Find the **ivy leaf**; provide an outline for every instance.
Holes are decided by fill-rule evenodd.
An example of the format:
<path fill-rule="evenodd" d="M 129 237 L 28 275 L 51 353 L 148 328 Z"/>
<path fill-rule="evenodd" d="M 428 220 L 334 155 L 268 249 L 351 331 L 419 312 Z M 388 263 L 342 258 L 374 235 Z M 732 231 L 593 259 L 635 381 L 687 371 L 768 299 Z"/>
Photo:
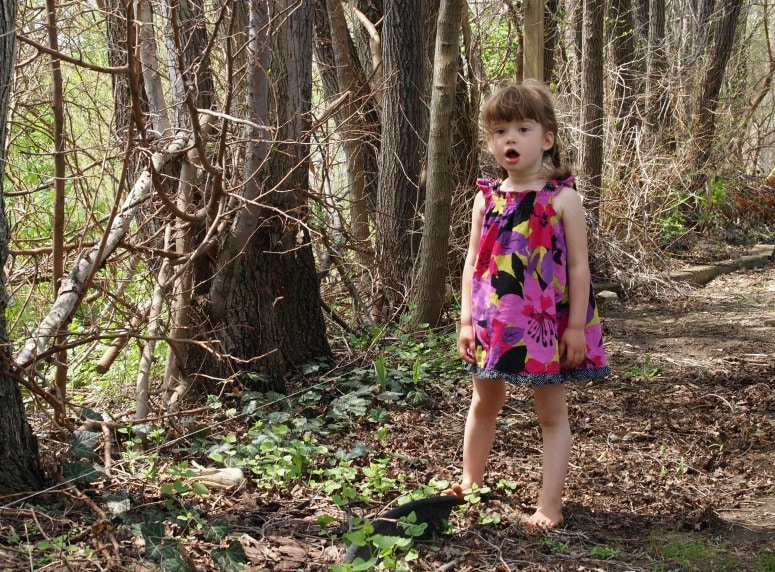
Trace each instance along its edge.
<path fill-rule="evenodd" d="M 122 491 L 117 494 L 107 495 L 104 497 L 104 501 L 111 514 L 114 518 L 128 512 L 131 508 L 131 502 L 127 493 Z"/>
<path fill-rule="evenodd" d="M 103 470 L 98 465 L 81 461 L 74 461 L 70 462 L 63 462 L 62 467 L 63 475 L 64 479 L 68 481 L 79 482 L 88 484 L 107 477 Z"/>
<path fill-rule="evenodd" d="M 163 546 L 163 555 L 159 565 L 164 572 L 195 572 L 195 569 L 190 562 L 186 560 L 181 552 L 184 549 L 176 542 L 165 542 Z"/>
<path fill-rule="evenodd" d="M 90 431 L 75 431 L 71 437 L 71 448 L 73 453 L 77 459 L 89 459 L 97 456 L 95 450 L 101 438 L 101 433 Z"/>
<path fill-rule="evenodd" d="M 82 408 L 81 414 L 87 419 L 98 421 L 103 421 L 103 416 L 99 413 L 90 408 Z"/>
<path fill-rule="evenodd" d="M 145 555 L 149 560 L 159 562 L 160 568 L 166 572 L 193 572 L 191 565 L 183 558 L 178 542 L 173 540 L 167 541 L 163 540 L 164 528 L 161 523 L 146 523 L 140 526 L 142 535 L 145 541 Z"/>
<path fill-rule="evenodd" d="M 361 417 L 366 414 L 370 405 L 370 401 L 364 398 L 354 394 L 347 394 L 333 401 L 331 410 L 326 417 L 337 419 L 348 419 L 352 417 Z"/>
<path fill-rule="evenodd" d="M 227 549 L 214 549 L 210 555 L 224 572 L 240 572 L 247 562 L 247 557 L 241 544 L 237 540 L 232 540 Z"/>
<path fill-rule="evenodd" d="M 223 520 L 218 520 L 211 523 L 204 523 L 202 531 L 205 539 L 211 542 L 219 542 L 225 538 L 229 529 L 228 523 Z"/>
<path fill-rule="evenodd" d="M 140 532 L 145 542 L 145 554 L 147 558 L 155 561 L 161 559 L 163 554 L 163 548 L 162 543 L 164 535 L 164 526 L 160 523 L 145 523 L 140 526 Z"/>

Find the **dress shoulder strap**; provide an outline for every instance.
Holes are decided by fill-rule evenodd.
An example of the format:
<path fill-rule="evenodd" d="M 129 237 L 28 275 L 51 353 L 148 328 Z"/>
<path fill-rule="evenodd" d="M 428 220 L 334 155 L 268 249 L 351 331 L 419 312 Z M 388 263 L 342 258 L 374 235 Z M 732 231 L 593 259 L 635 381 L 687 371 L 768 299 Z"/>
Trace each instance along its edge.
<path fill-rule="evenodd" d="M 571 175 L 563 179 L 550 179 L 546 184 L 545 189 L 550 191 L 557 190 L 567 186 L 575 189 L 575 176 Z"/>
<path fill-rule="evenodd" d="M 483 193 L 486 198 L 491 194 L 493 190 L 497 189 L 500 185 L 500 181 L 496 179 L 482 178 L 477 179 L 477 186 Z"/>

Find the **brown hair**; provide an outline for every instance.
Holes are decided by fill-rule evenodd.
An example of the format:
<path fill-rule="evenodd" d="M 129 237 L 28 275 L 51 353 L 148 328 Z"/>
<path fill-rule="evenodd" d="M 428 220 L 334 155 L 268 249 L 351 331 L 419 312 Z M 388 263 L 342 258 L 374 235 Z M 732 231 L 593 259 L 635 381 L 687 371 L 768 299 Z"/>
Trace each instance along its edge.
<path fill-rule="evenodd" d="M 561 157 L 561 144 L 558 132 L 558 124 L 552 96 L 547 87 L 535 80 L 527 79 L 518 84 L 510 84 L 500 88 L 489 96 L 482 107 L 481 116 L 481 122 L 484 129 L 489 133 L 493 125 L 499 122 L 519 121 L 526 119 L 534 120 L 541 125 L 544 131 L 554 133 L 554 145 L 544 153 L 544 157 L 549 159 L 553 167 L 548 174 L 548 178 L 561 180 L 568 177 L 573 173 L 571 167 L 563 163 Z"/>

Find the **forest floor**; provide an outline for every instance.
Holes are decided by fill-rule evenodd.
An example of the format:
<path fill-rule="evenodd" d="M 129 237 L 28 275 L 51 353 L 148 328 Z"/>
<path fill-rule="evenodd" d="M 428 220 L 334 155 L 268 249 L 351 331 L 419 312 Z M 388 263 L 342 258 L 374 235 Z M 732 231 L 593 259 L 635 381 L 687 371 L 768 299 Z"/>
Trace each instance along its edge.
<path fill-rule="evenodd" d="M 440 570 L 445 563 L 456 563 L 448 570 L 469 571 L 543 570 L 668 571 L 715 571 L 728 570 L 775 571 L 775 264 L 764 268 L 721 275 L 703 287 L 661 303 L 616 302 L 602 307 L 609 357 L 614 374 L 606 381 L 568 386 L 574 449 L 567 484 L 564 526 L 554 531 L 529 531 L 522 523 L 532 512 L 539 487 L 540 437 L 527 390 L 514 389 L 500 424 L 487 484 L 495 492 L 456 516 L 454 537 L 442 543 L 440 552 L 428 554 L 416 570 Z M 429 470 L 454 480 L 459 473 L 460 444 L 469 389 L 464 383 L 459 389 L 459 400 L 441 395 L 433 411 L 409 412 L 400 441 L 409 445 L 405 454 L 431 458 Z M 497 485 L 499 480 L 518 483 L 510 494 Z M 499 524 L 485 523 L 497 515 Z"/>
<path fill-rule="evenodd" d="M 603 381 L 568 386 L 574 446 L 566 488 L 565 523 L 555 531 L 530 530 L 522 523 L 533 509 L 539 486 L 541 443 L 528 389 L 514 388 L 499 423 L 497 441 L 488 467 L 487 492 L 478 503 L 457 507 L 450 517 L 450 534 L 429 543 L 417 543 L 418 555 L 409 568 L 420 571 L 727 571 L 775 572 L 775 264 L 718 276 L 702 288 L 684 288 L 660 302 L 608 301 L 601 307 L 613 376 Z M 143 545 L 116 522 L 100 523 L 98 506 L 104 491 L 88 492 L 83 497 L 71 496 L 70 502 L 25 503 L 0 515 L 0 570 L 155 570 L 157 565 L 142 558 Z M 346 515 L 319 489 L 299 484 L 284 496 L 246 486 L 199 501 L 198 514 L 228 520 L 247 557 L 246 570 L 327 570 L 342 558 L 345 548 L 342 540 L 320 534 L 319 515 L 332 514 L 342 522 Z M 387 448 L 394 459 L 389 468 L 408 482 L 427 483 L 432 479 L 457 480 L 460 474 L 461 441 L 471 386 L 467 375 L 424 385 L 430 399 L 420 406 L 391 406 Z M 203 536 L 191 527 L 186 535 L 178 531 L 179 551 L 192 570 L 230 569 L 215 565 Z M 48 558 L 21 548 L 33 529 L 47 538 Z M 373 442 L 374 425 L 353 426 L 347 439 Z M 132 490 L 131 497 L 148 501 L 139 511 L 162 502 L 145 498 L 152 490 Z M 85 558 L 84 543 L 94 550 Z"/>

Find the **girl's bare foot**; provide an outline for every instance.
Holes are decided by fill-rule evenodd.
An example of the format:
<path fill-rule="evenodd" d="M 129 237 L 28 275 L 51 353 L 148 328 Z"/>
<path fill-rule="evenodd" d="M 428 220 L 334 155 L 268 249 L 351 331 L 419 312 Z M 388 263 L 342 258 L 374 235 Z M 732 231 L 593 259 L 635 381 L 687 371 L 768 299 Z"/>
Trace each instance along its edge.
<path fill-rule="evenodd" d="M 526 523 L 528 526 L 532 526 L 540 528 L 556 528 L 562 524 L 563 520 L 561 511 L 553 511 L 539 507 L 532 516 L 527 519 Z"/>
<path fill-rule="evenodd" d="M 456 497 L 463 502 L 465 495 L 464 491 L 466 490 L 462 484 L 453 484 L 450 488 L 445 490 L 443 494 L 458 496 Z"/>

